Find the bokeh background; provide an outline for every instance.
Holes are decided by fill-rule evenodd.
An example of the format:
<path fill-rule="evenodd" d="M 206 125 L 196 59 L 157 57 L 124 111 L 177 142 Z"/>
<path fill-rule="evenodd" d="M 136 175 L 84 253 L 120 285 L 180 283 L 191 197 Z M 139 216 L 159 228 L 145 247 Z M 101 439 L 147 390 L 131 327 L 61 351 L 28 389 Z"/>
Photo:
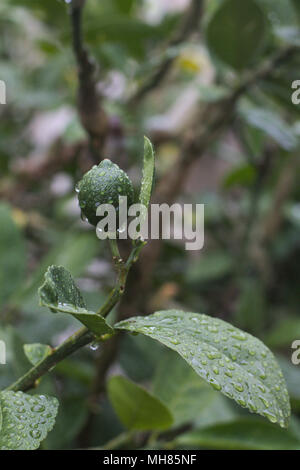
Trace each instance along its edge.
<path fill-rule="evenodd" d="M 8 345 L 8 365 L 0 368 L 0 386 L 4 387 L 30 367 L 23 351 L 23 344 L 37 342 L 55 346 L 78 328 L 77 321 L 61 314 L 53 314 L 38 305 L 37 288 L 41 285 L 46 268 L 51 264 L 63 265 L 70 270 L 83 292 L 90 309 L 97 309 L 114 282 L 115 275 L 107 245 L 96 238 L 94 228 L 81 220 L 74 186 L 86 170 L 106 156 L 125 169 L 138 189 L 141 176 L 143 135 L 149 136 L 156 150 L 156 187 L 153 197 L 154 202 L 205 203 L 205 247 L 200 252 L 186 252 L 182 241 L 150 242 L 129 280 L 125 297 L 112 319 L 173 308 L 204 313 L 226 320 L 262 339 L 277 355 L 288 383 L 293 409 L 290 431 L 280 431 L 256 417 L 252 428 L 262 433 L 257 441 L 246 435 L 240 446 L 285 448 L 289 437 L 300 441 L 300 366 L 291 364 L 292 342 L 300 338 L 299 296 L 300 260 L 300 191 L 299 187 L 300 105 L 292 103 L 292 82 L 300 78 L 300 41 L 299 36 L 300 4 L 299 0 L 206 0 L 86 0 L 81 19 L 71 14 L 71 3 L 57 0 L 2 0 L 0 7 L 0 79 L 6 83 L 6 105 L 0 105 L 0 336 Z M 120 372 L 146 386 L 170 406 L 176 417 L 176 428 L 194 427 L 200 431 L 198 446 L 206 448 L 228 447 L 240 439 L 243 420 L 252 420 L 249 414 L 204 384 L 182 361 L 157 344 L 139 336 L 121 338 L 109 349 L 86 348 L 63 362 L 39 384 L 38 390 L 59 396 L 61 403 L 57 424 L 43 444 L 43 448 L 54 449 L 99 446 L 118 435 L 123 429 L 105 395 L 105 377 Z M 226 435 L 228 444 L 220 443 L 220 435 Z M 120 248 L 125 255 L 128 248 L 125 243 Z"/>

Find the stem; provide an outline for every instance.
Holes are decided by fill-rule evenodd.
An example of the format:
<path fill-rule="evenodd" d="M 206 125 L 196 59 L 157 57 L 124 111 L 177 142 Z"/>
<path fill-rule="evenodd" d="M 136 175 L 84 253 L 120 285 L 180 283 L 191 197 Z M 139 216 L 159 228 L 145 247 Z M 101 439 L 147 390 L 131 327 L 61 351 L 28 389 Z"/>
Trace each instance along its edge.
<path fill-rule="evenodd" d="M 175 48 L 184 43 L 192 33 L 198 29 L 202 14 L 203 0 L 192 0 L 190 7 L 188 9 L 178 30 L 168 43 L 165 49 L 167 51 L 173 48 Z M 129 104 L 132 108 L 138 104 L 147 94 L 160 85 L 170 70 L 176 58 L 175 54 L 174 56 L 164 58 L 160 63 L 156 70 L 153 73 L 129 100 Z"/>
<path fill-rule="evenodd" d="M 121 269 L 119 272 L 116 284 L 114 288 L 109 295 L 108 299 L 106 301 L 97 312 L 97 314 L 102 315 L 100 316 L 106 317 L 115 306 L 117 304 L 124 292 L 127 278 L 128 272 L 127 270 Z"/>
<path fill-rule="evenodd" d="M 74 352 L 78 350 L 82 347 L 90 343 L 95 339 L 95 335 L 85 327 L 79 330 L 59 346 L 53 350 L 52 354 L 43 359 L 15 382 L 5 389 L 11 391 L 26 391 L 33 387 L 36 381 L 63 360 Z M 120 299 L 124 292 L 126 282 L 129 271 L 132 265 L 137 259 L 141 249 L 146 243 L 139 240 L 136 243 L 126 263 L 122 262 L 118 264 L 119 268 L 117 283 L 107 300 L 97 313 L 105 317 L 107 316 Z"/>
<path fill-rule="evenodd" d="M 127 279 L 129 271 L 132 266 L 137 260 L 139 256 L 141 249 L 145 246 L 145 242 L 141 240 L 136 241 L 127 261 L 124 263 L 120 256 L 116 240 L 110 240 L 110 244 L 112 251 L 115 263 L 116 268 L 118 272 L 117 282 L 114 288 L 106 301 L 98 311 L 97 313 L 105 317 L 106 317 L 118 302 L 124 293 Z M 115 258 L 114 253 L 117 249 L 117 255 Z"/>
<path fill-rule="evenodd" d="M 90 56 L 84 42 L 84 37 L 82 29 L 82 23 L 83 11 L 85 4 L 85 0 L 73 0 L 70 7 L 70 15 L 72 34 L 73 49 L 77 64 L 78 70 L 78 89 L 77 106 L 81 122 L 89 137 L 89 145 L 93 159 L 97 162 L 102 158 L 102 151 L 108 131 L 108 118 L 105 111 L 102 106 L 101 97 L 97 88 L 97 69 L 96 62 Z"/>
<path fill-rule="evenodd" d="M 121 257 L 118 246 L 117 241 L 116 239 L 109 239 L 109 242 L 113 258 L 114 262 L 119 261 L 121 261 L 122 258 Z"/>
<path fill-rule="evenodd" d="M 72 33 L 73 45 L 73 49 L 77 60 L 79 65 L 81 61 L 84 48 L 83 48 L 82 25 L 82 10 L 84 5 L 83 3 L 75 4 L 74 5 L 74 1 L 71 8 Z"/>
<path fill-rule="evenodd" d="M 86 328 L 82 328 L 71 336 L 59 346 L 49 355 L 32 368 L 14 383 L 5 390 L 16 391 L 26 391 L 33 387 L 37 380 L 64 359 L 82 347 L 90 343 L 94 338 L 94 334 Z"/>
<path fill-rule="evenodd" d="M 265 150 L 262 160 L 256 165 L 257 174 L 256 179 L 251 191 L 249 212 L 240 244 L 240 248 L 237 255 L 237 272 L 239 277 L 243 274 L 249 260 L 249 244 L 251 247 L 252 239 L 252 234 L 255 223 L 258 216 L 260 200 L 266 179 L 271 166 L 272 159 L 274 159 L 275 148 L 268 146 Z"/>
<path fill-rule="evenodd" d="M 171 170 L 160 179 L 156 185 L 156 189 L 152 197 L 153 203 L 159 203 L 163 202 L 172 205 L 176 199 L 195 161 L 200 159 L 215 140 L 232 122 L 238 101 L 243 95 L 251 90 L 260 80 L 264 80 L 275 75 L 282 66 L 293 58 L 300 50 L 299 46 L 291 45 L 282 49 L 267 61 L 260 67 L 243 78 L 238 87 L 232 89 L 228 97 L 223 98 L 216 102 L 207 104 L 200 107 L 197 116 L 184 137 L 179 154 L 178 158 Z M 152 280 L 154 270 L 161 252 L 161 240 L 153 240 L 149 250 L 145 250 L 143 257 L 140 273 L 135 286 L 136 293 L 147 291 Z M 129 309 L 140 310 L 142 307 L 139 303 L 140 298 L 137 294 L 131 304 Z M 144 295 L 142 299 L 145 304 Z"/>
<path fill-rule="evenodd" d="M 136 241 L 133 249 L 130 254 L 126 263 L 126 267 L 128 271 L 131 267 L 138 259 L 140 252 L 142 249 L 146 244 L 146 242 L 140 239 Z"/>
<path fill-rule="evenodd" d="M 89 450 L 117 450 L 132 443 L 134 436 L 134 432 L 130 431 L 129 432 L 125 432 L 119 435 L 107 442 L 104 446 L 92 448 Z"/>

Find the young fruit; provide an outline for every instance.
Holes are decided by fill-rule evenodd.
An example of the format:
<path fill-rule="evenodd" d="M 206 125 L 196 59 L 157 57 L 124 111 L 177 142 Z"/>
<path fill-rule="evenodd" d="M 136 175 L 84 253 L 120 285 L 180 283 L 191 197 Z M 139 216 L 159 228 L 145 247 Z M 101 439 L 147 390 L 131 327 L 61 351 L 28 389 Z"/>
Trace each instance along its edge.
<path fill-rule="evenodd" d="M 86 173 L 76 187 L 78 194 L 79 205 L 83 216 L 95 227 L 101 218 L 96 215 L 96 211 L 99 205 L 104 204 L 112 204 L 117 211 L 119 207 L 119 196 L 127 196 L 127 201 L 128 207 L 134 203 L 134 192 L 132 183 L 126 173 L 108 159 L 104 159 L 97 167 L 96 165 Z"/>

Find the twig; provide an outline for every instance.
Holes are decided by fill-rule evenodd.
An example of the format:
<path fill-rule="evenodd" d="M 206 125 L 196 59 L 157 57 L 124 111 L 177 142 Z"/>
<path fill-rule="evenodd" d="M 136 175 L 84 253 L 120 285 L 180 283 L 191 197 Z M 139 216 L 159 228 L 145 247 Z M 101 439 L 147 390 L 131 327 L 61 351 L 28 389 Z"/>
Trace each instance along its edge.
<path fill-rule="evenodd" d="M 20 390 L 25 391 L 33 387 L 36 381 L 63 360 L 70 355 L 84 346 L 90 343 L 95 339 L 95 335 L 86 328 L 81 328 L 58 347 L 54 349 L 52 353 L 42 360 L 15 382 L 5 390 L 17 391 Z M 107 316 L 120 299 L 124 292 L 126 280 L 132 264 L 136 261 L 141 249 L 146 244 L 140 240 L 135 243 L 130 256 L 127 261 L 120 266 L 119 273 L 116 285 L 106 302 L 102 306 L 97 313 L 103 317 Z M 109 337 L 103 337 L 103 342 L 111 338 Z"/>
<path fill-rule="evenodd" d="M 137 260 L 141 250 L 146 243 L 141 240 L 136 241 L 127 261 L 123 262 L 119 256 L 116 264 L 118 275 L 116 285 L 109 296 L 105 303 L 97 313 L 105 317 L 111 311 L 121 298 L 124 293 L 127 279 L 129 271 L 132 266 Z"/>
<path fill-rule="evenodd" d="M 24 375 L 6 389 L 12 391 L 26 391 L 33 387 L 36 381 L 61 361 L 82 347 L 90 343 L 94 338 L 94 334 L 85 328 L 82 328 L 73 335 L 58 347 L 49 355 L 32 368 Z"/>
<path fill-rule="evenodd" d="M 264 222 L 261 237 L 261 242 L 264 246 L 271 241 L 276 235 L 281 225 L 284 215 L 284 207 L 288 198 L 295 187 L 295 182 L 296 178 L 299 173 L 300 161 L 297 154 L 292 154 L 289 158 L 279 177 L 278 182 L 273 194 L 272 203 L 269 212 L 266 216 Z"/>
<path fill-rule="evenodd" d="M 119 338 L 116 334 L 111 340 L 105 343 L 101 354 L 96 362 L 96 373 L 92 385 L 89 398 L 90 412 L 85 425 L 80 435 L 80 445 L 84 447 L 87 446 L 88 438 L 94 417 L 93 409 L 99 399 L 99 395 L 105 390 L 105 378 L 109 369 L 114 361 L 117 355 L 119 344 Z M 107 300 L 98 313 L 105 316 L 110 312 L 123 296 L 126 282 L 129 271 L 132 265 L 137 259 L 142 248 L 146 244 L 140 240 L 136 241 L 126 263 L 122 259 L 120 255 L 117 240 L 109 240 L 112 256 L 118 275 L 115 287 L 109 296 Z"/>
<path fill-rule="evenodd" d="M 262 66 L 242 79 L 239 85 L 233 89 L 229 95 L 216 102 L 207 104 L 200 109 L 198 115 L 195 119 L 195 123 L 186 135 L 183 141 L 178 159 L 169 173 L 163 176 L 157 187 L 152 199 L 154 203 L 159 203 L 163 202 L 171 205 L 174 201 L 179 193 L 192 165 L 196 159 L 200 158 L 220 134 L 226 128 L 232 123 L 238 100 L 261 80 L 268 78 L 278 71 L 278 68 L 291 59 L 295 54 L 299 52 L 300 47 L 292 45 L 281 50 L 270 59 L 264 62 Z M 141 261 L 141 265 L 147 267 L 140 270 L 135 287 L 136 292 L 149 292 L 149 284 L 151 281 L 154 269 L 160 254 L 161 246 L 161 240 L 154 240 L 144 252 Z M 125 309 L 130 312 L 133 307 L 126 304 Z M 133 308 L 139 310 L 143 307 L 138 304 Z M 140 299 L 145 305 L 145 293 Z M 139 301 L 138 296 L 136 296 L 135 302 Z"/>
<path fill-rule="evenodd" d="M 300 50 L 299 46 L 290 46 L 283 49 L 272 58 L 264 63 L 261 68 L 246 76 L 237 87 L 232 90 L 228 97 L 226 97 L 215 103 L 209 103 L 201 109 L 193 127 L 186 136 L 183 143 L 178 161 L 168 176 L 168 182 L 164 177 L 162 183 L 158 187 L 154 199 L 161 200 L 165 202 L 172 201 L 180 191 L 184 180 L 192 163 L 204 153 L 220 132 L 232 122 L 238 99 L 252 88 L 259 81 L 267 78 L 277 71 L 279 67 L 287 61 Z"/>
<path fill-rule="evenodd" d="M 198 27 L 202 12 L 203 0 L 192 0 L 191 4 L 183 21 L 179 30 L 175 34 L 166 47 L 166 51 L 178 46 L 186 40 L 196 29 Z M 158 86 L 167 75 L 176 57 L 167 57 L 162 60 L 158 67 L 148 79 L 128 101 L 129 106 L 136 106 L 150 91 Z"/>
<path fill-rule="evenodd" d="M 265 181 L 270 169 L 272 160 L 275 150 L 273 145 L 271 145 L 266 147 L 262 160 L 262 161 L 256 164 L 257 175 L 251 191 L 251 195 L 249 213 L 246 221 L 238 255 L 237 258 L 237 268 L 239 273 L 242 274 L 243 269 L 247 264 L 247 253 L 249 253 L 249 243 L 251 246 L 252 234 L 253 230 L 256 219 L 258 215 L 259 204 L 261 196 Z"/>
<path fill-rule="evenodd" d="M 122 260 L 118 247 L 117 240 L 115 239 L 109 239 L 109 242 L 112 254 L 113 260 L 115 263 L 119 263 L 123 261 Z"/>
<path fill-rule="evenodd" d="M 134 437 L 134 432 L 130 431 L 121 434 L 112 439 L 103 446 L 99 447 L 90 448 L 89 450 L 116 450 L 121 449 L 126 446 L 126 447 L 130 444 L 132 444 Z"/>
<path fill-rule="evenodd" d="M 97 161 L 102 158 L 102 152 L 104 144 L 108 131 L 108 119 L 101 105 L 101 98 L 97 90 L 97 83 L 96 76 L 97 68 L 94 60 L 90 57 L 88 52 L 83 43 L 82 22 L 82 17 L 85 0 L 73 0 L 71 7 L 71 19 L 73 42 L 73 48 L 78 67 L 78 78 L 79 82 L 78 91 L 78 109 L 81 122 L 90 138 L 90 148 L 95 160 Z"/>

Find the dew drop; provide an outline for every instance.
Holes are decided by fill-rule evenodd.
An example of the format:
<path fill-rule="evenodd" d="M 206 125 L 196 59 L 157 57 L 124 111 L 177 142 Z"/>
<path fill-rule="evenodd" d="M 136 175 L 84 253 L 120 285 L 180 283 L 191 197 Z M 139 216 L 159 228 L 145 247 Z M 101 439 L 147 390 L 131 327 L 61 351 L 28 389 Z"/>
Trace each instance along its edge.
<path fill-rule="evenodd" d="M 97 351 L 99 349 L 100 345 L 98 342 L 94 342 L 90 345 L 90 349 L 93 351 Z"/>
<path fill-rule="evenodd" d="M 223 388 L 221 386 L 215 379 L 211 378 L 209 381 L 209 382 L 214 389 L 218 391 L 219 391 Z"/>
<path fill-rule="evenodd" d="M 39 439 L 41 436 L 41 432 L 37 430 L 31 430 L 30 432 L 30 436 L 35 439 Z"/>
<path fill-rule="evenodd" d="M 243 392 L 244 391 L 244 387 L 240 384 L 234 384 L 234 386 L 235 390 L 239 392 Z"/>

